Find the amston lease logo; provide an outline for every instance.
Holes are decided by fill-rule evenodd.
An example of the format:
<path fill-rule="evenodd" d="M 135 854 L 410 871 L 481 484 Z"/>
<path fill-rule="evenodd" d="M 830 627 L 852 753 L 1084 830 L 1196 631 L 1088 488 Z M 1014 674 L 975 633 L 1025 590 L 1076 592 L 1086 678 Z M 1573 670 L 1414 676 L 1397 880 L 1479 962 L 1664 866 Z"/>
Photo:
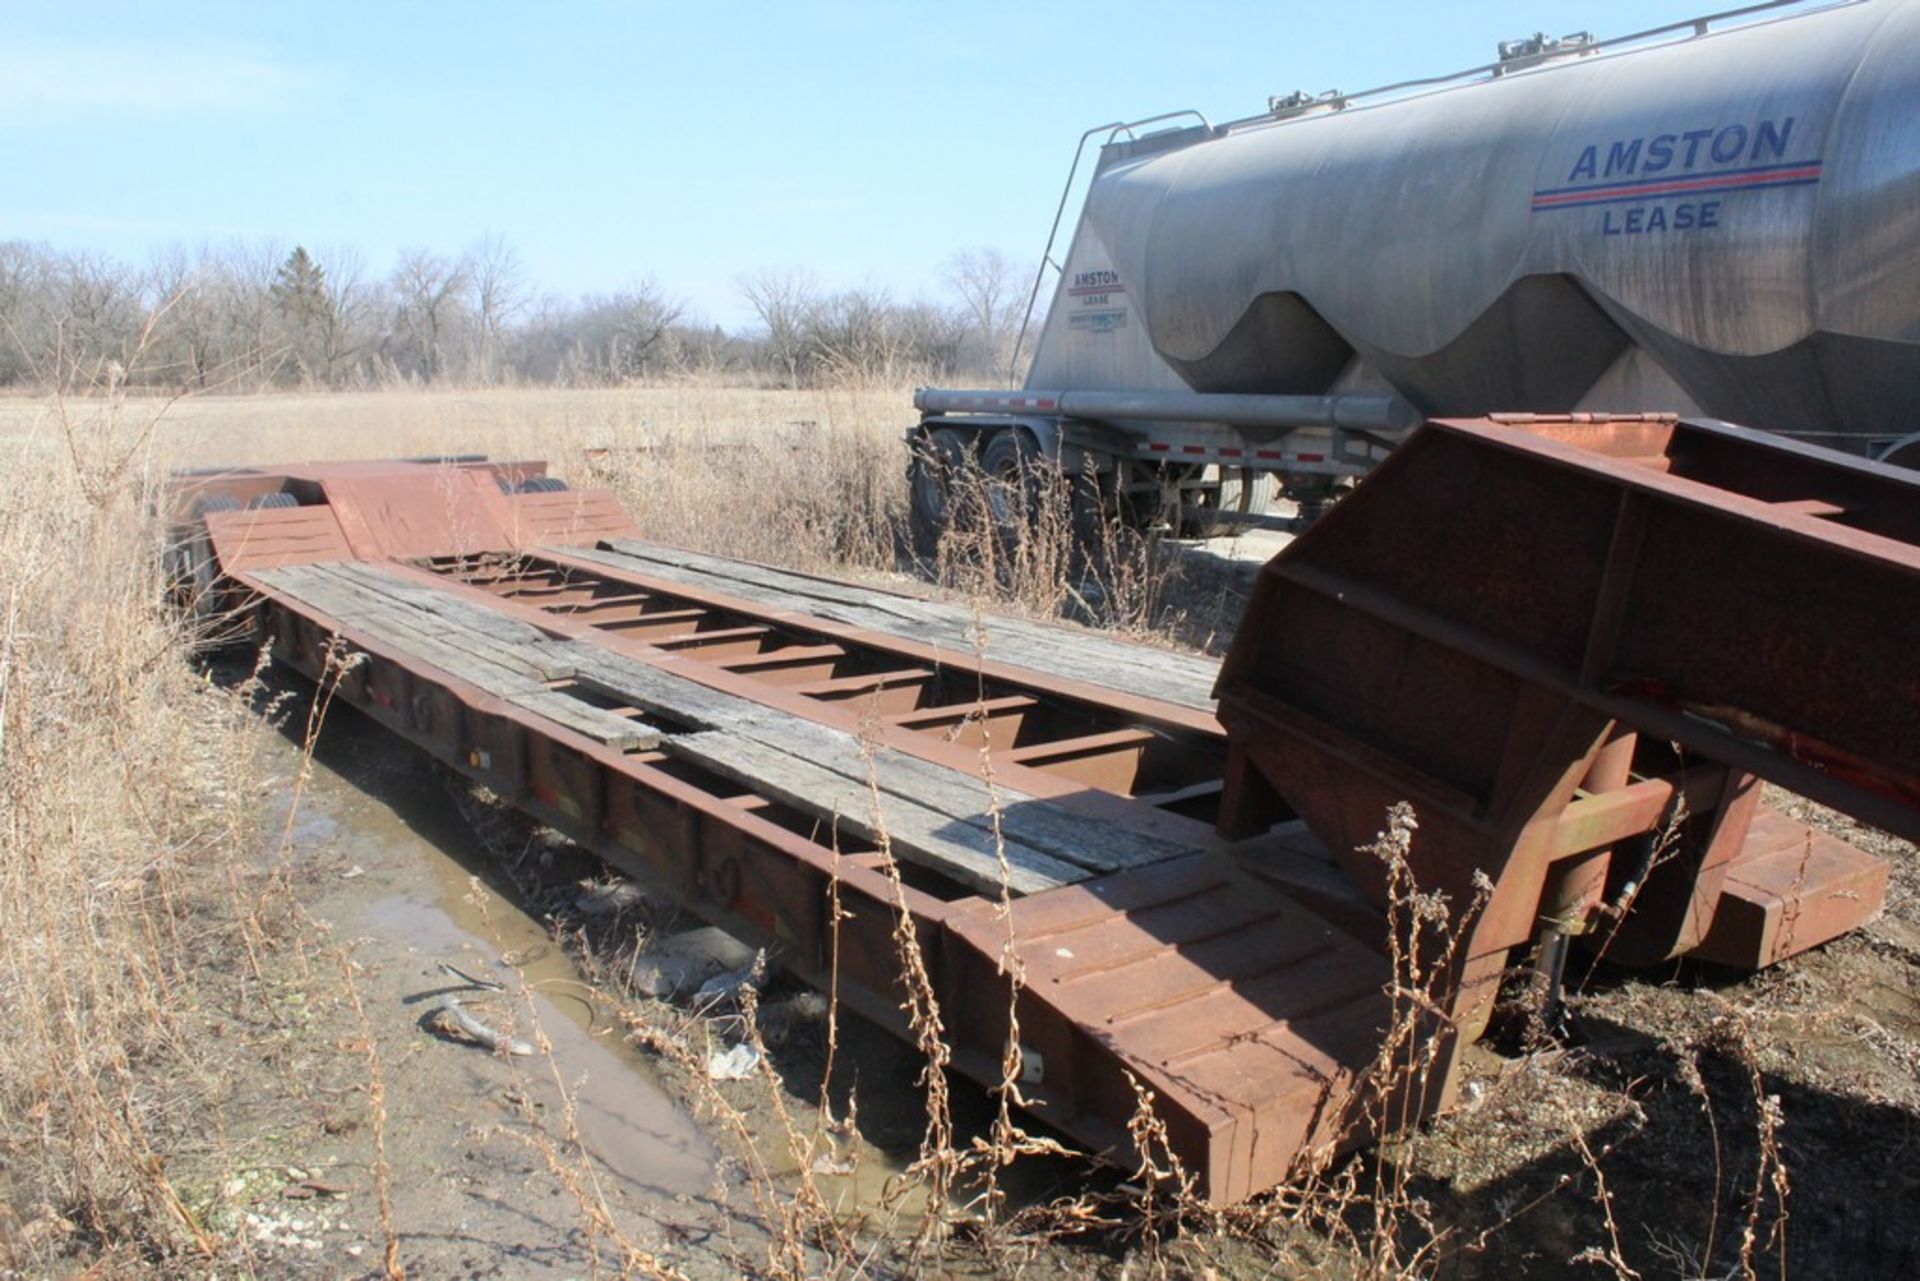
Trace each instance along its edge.
<path fill-rule="evenodd" d="M 1584 146 L 1574 160 L 1563 185 L 1533 191 L 1532 212 L 1602 207 L 1599 229 L 1606 236 L 1706 230 L 1724 225 L 1726 198 L 1733 193 L 1818 184 L 1823 169 L 1820 160 L 1788 160 L 1797 117 L 1788 117 L 1628 138 Z"/>

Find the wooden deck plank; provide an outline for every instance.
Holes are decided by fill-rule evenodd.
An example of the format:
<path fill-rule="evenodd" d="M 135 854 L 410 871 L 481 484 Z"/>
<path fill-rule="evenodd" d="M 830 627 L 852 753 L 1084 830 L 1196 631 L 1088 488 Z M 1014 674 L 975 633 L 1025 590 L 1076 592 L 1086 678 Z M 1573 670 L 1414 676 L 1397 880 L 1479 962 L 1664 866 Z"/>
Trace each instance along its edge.
<path fill-rule="evenodd" d="M 359 562 L 346 562 L 332 567 L 339 575 L 423 612 L 448 618 L 468 628 L 509 644 L 537 643 L 550 639 L 549 634 L 528 623 L 470 601 L 459 595 L 431 585 L 415 581 L 387 567 Z"/>
<path fill-rule="evenodd" d="M 701 729 L 727 730 L 819 764 L 840 777 L 923 806 L 990 833 L 997 803 L 1003 836 L 1061 860 L 1101 872 L 1152 863 L 1187 852 L 1188 847 L 1105 820 L 1071 812 L 1004 785 L 990 793 L 981 777 L 878 745 L 867 751 L 853 734 L 717 690 L 634 659 L 576 641 L 570 657 L 578 679 L 653 713 Z"/>
<path fill-rule="evenodd" d="M 526 710 L 534 712 L 619 751 L 647 750 L 660 746 L 664 736 L 656 729 L 640 721 L 631 720 L 583 701 L 563 691 L 542 689 L 509 697 L 507 701 Z"/>
<path fill-rule="evenodd" d="M 435 666 L 515 706 L 541 715 L 585 736 L 624 752 L 657 746 L 661 736 L 653 727 L 624 718 L 563 692 L 547 689 L 541 671 L 554 665 L 500 661 L 498 645 L 467 648 L 460 643 L 473 637 L 456 625 L 432 630 L 428 615 L 411 616 L 332 571 L 335 566 L 313 566 L 264 571 L 255 575 L 266 585 L 295 596 L 343 623 L 411 652 Z"/>
<path fill-rule="evenodd" d="M 370 566 L 327 566 L 271 572 L 261 580 L 512 703 L 621 751 L 661 748 L 824 820 L 839 815 L 869 840 L 884 828 L 897 855 L 987 894 L 1000 892 L 1002 847 L 1012 872 L 1011 889 L 1022 894 L 1180 855 L 1187 847 L 1002 786 L 992 788 L 970 772 L 862 740 L 857 735 L 711 686 L 640 658 L 611 651 L 588 640 L 559 640 L 459 595 Z M 633 721 L 545 683 L 561 677 L 636 708 L 652 723 Z"/>
<path fill-rule="evenodd" d="M 596 548 L 556 547 L 553 552 L 767 606 L 810 615 L 951 651 L 969 658 L 978 653 L 975 612 L 964 604 L 928 600 L 626 539 L 607 539 Z M 1218 674 L 1218 661 L 1159 649 L 1066 626 L 995 616 L 987 620 L 985 658 L 1104 688 L 1205 711 L 1215 708 L 1212 690 Z"/>
<path fill-rule="evenodd" d="M 1000 892 L 999 860 L 991 837 L 973 825 L 895 795 L 877 794 L 866 786 L 806 759 L 741 734 L 715 731 L 672 737 L 665 749 L 825 821 L 837 822 L 870 842 L 884 842 L 896 858 L 933 869 L 972 889 L 991 896 Z M 1018 894 L 1030 894 L 1089 878 L 1089 870 L 1057 860 L 1006 839 L 1007 887 Z"/>
<path fill-rule="evenodd" d="M 312 572 L 321 566 L 306 566 L 249 572 L 262 585 L 294 597 L 355 630 L 414 653 L 443 670 L 500 697 L 543 687 L 539 674 L 522 664 L 506 665 L 485 654 L 478 654 L 450 642 L 443 629 L 438 631 L 383 610 L 329 576 Z"/>
<path fill-rule="evenodd" d="M 319 594 L 369 623 L 403 629 L 435 638 L 438 642 L 539 681 L 565 679 L 571 673 L 543 652 L 546 636 L 531 628 L 531 638 L 504 641 L 472 625 L 472 620 L 453 614 L 434 613 L 411 605 L 354 575 L 342 573 L 342 565 L 313 566 L 318 572 L 310 577 L 307 591 Z"/>

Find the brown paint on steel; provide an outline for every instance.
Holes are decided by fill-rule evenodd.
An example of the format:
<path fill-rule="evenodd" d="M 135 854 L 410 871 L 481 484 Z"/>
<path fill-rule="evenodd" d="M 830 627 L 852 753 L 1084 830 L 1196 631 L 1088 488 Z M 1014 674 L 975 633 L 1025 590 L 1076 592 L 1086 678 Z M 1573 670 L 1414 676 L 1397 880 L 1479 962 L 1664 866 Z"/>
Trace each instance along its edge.
<path fill-rule="evenodd" d="M 1471 979 L 1535 932 L 1544 901 L 1572 893 L 1554 862 L 1579 854 L 1582 901 L 1600 870 L 1588 852 L 1650 830 L 1673 791 L 1628 781 L 1618 740 L 1627 726 L 1652 731 L 1648 770 L 1664 737 L 1729 766 L 1708 789 L 1688 784 L 1691 812 L 1651 876 L 1620 848 L 1607 854 L 1607 887 L 1618 901 L 1639 892 L 1613 939 L 1613 955 L 1642 964 L 1697 948 L 1708 936 L 1759 801 L 1754 769 L 1896 830 L 1919 831 L 1920 808 L 1902 803 L 1915 774 L 1920 689 L 1901 677 L 1920 642 L 1920 578 L 1920 551 L 1911 545 L 1914 483 L 1880 470 L 1721 425 L 1658 421 L 1584 423 L 1563 420 L 1527 426 L 1457 421 L 1429 425 L 1333 512 L 1264 568 L 1220 682 L 1221 714 L 1238 758 L 1222 822 L 1252 829 L 1284 799 L 1338 853 L 1352 878 L 1378 900 L 1386 889 L 1366 857 L 1354 854 L 1395 799 L 1412 801 L 1422 824 L 1410 858 L 1418 883 L 1462 905 L 1486 897 L 1465 947 L 1456 1019 L 1471 1028 L 1482 996 Z M 1771 944 L 1725 925 L 1715 950 L 1767 957 Z M 1873 896 L 1855 901 L 1849 925 L 1878 909 Z M 1848 511 L 1854 526 L 1811 514 L 1832 507 Z M 1576 802 L 1583 781 L 1601 792 Z"/>
<path fill-rule="evenodd" d="M 1873 588 L 1880 603 L 1913 599 L 1912 486 L 1873 469 L 1666 417 L 1430 425 L 1266 569 L 1222 675 L 1220 716 L 689 587 L 545 549 L 554 538 L 623 537 L 632 523 L 603 491 L 506 496 L 497 483 L 540 473 L 541 464 L 326 464 L 189 478 L 171 499 L 176 513 L 204 494 L 292 492 L 302 508 L 212 515 L 206 525 L 225 570 L 253 592 L 274 653 L 411 740 L 723 925 L 781 947 L 789 965 L 815 982 L 834 977 L 852 1007 L 903 1032 L 893 930 L 902 911 L 921 941 L 963 1072 L 997 1083 L 1011 991 L 1004 965 L 1010 930 L 1028 981 L 1018 997 L 1031 1100 L 1086 1145 L 1125 1152 L 1131 1073 L 1154 1090 L 1176 1148 L 1218 1200 L 1262 1190 L 1348 1141 L 1386 1010 L 1382 871 L 1365 846 L 1394 802 L 1412 801 L 1420 819 L 1411 861 L 1422 888 L 1446 891 L 1466 936 L 1431 1037 L 1439 1068 L 1424 1107 L 1445 1103 L 1459 1046 L 1476 1035 L 1510 949 L 1535 938 L 1544 912 L 1592 912 L 1644 881 L 1615 939 L 1622 955 L 1645 960 L 1687 951 L 1730 963 L 1765 964 L 1858 924 L 1885 893 L 1886 865 L 1759 806 L 1753 770 L 1850 805 L 1872 821 L 1912 818 L 1915 745 L 1888 735 L 1918 696 L 1895 678 L 1887 708 L 1855 708 L 1863 687 L 1848 663 L 1897 658 L 1916 610 L 1880 626 L 1838 597 Z M 608 748 L 255 580 L 248 571 L 347 556 L 383 562 L 402 578 L 928 761 L 976 773 L 988 743 L 1000 785 L 1195 851 L 1011 902 L 887 874 L 879 850 L 669 754 Z M 399 560 L 521 553 L 543 549 L 465 582 Z M 920 705 L 955 670 L 996 692 L 975 704 Z M 1170 807 L 1219 797 L 1222 838 Z M 1640 864 L 1668 826 L 1681 846 L 1651 877 Z M 1865 626 L 1864 633 L 1824 646 L 1815 622 Z M 1184 753 L 1135 799 L 1155 752 Z M 1042 723 L 1066 703 L 1090 713 L 1083 725 Z M 343 675 L 328 660 L 341 646 L 364 657 Z"/>
<path fill-rule="evenodd" d="M 227 574 L 352 558 L 353 554 L 332 507 L 317 505 L 210 513 L 205 518 L 208 534 L 223 569 Z"/>
<path fill-rule="evenodd" d="M 784 962 L 815 982 L 833 981 L 850 1006 L 906 1036 L 893 939 L 897 910 L 911 914 L 956 1045 L 955 1064 L 987 1084 L 998 1080 L 1009 989 L 992 904 L 976 896 L 950 902 L 895 882 L 876 867 L 877 856 L 840 856 L 765 816 L 770 806 L 715 795 L 674 774 L 661 754 L 621 754 L 497 699 L 419 658 L 264 585 L 256 586 L 277 656 L 323 684 L 353 654 L 361 679 L 339 682 L 339 697 L 651 884 L 662 884 L 693 909 L 755 941 L 779 944 Z M 1051 1120 L 1090 1145 L 1125 1159 L 1125 1123 L 1135 1103 L 1125 1081 L 1128 1070 L 1163 1089 L 1159 1105 L 1186 1158 L 1213 1178 L 1207 1188 L 1218 1198 L 1243 1198 L 1272 1180 L 1250 1158 L 1258 1126 L 1299 1126 L 1309 1114 L 1285 1102 L 1314 1096 L 1319 1129 L 1331 1130 L 1344 1105 L 1343 1085 L 1366 1061 L 1371 966 L 1360 943 L 1317 922 L 1312 913 L 1251 882 L 1222 897 L 1240 913 L 1240 968 L 1196 975 L 1190 947 L 1222 938 L 1218 907 L 1191 908 L 1208 884 L 1177 867 L 1167 876 L 1124 875 L 1082 883 L 1088 902 L 1112 900 L 1139 908 L 1129 920 L 1105 919 L 1099 931 L 1125 941 L 1107 949 L 1107 967 L 1126 966 L 1141 1010 L 1155 993 L 1201 989 L 1259 1035 L 1240 1043 L 1204 1033 L 1212 1019 L 1177 1019 L 1182 1032 L 1157 1062 L 1129 1058 L 1126 1035 L 1088 1034 L 1073 1022 L 1085 1000 L 1057 994 L 1022 1001 L 1022 1025 L 1034 1051 L 1023 1091 Z M 1231 992 L 1235 973 L 1269 974 L 1250 929 L 1278 922 L 1296 936 L 1332 937 L 1322 950 L 1361 999 L 1351 1010 L 1318 981 L 1327 965 L 1314 970 L 1312 1026 L 1286 1033 L 1287 992 Z M 1271 1057 L 1275 1040 L 1325 1070 L 1324 1080 L 1300 1069 L 1289 1086 L 1247 1067 L 1246 1056 Z M 1056 950 L 1037 962 L 1041 975 L 1071 979 Z M 1020 901 L 1023 912 L 1060 916 L 1044 893 Z M 1230 860 L 1214 855 L 1212 878 L 1238 877 Z M 832 896 L 842 911 L 836 943 L 825 911 Z M 1155 909 L 1184 902 L 1189 910 L 1170 918 Z M 1236 1080 L 1260 1085 L 1247 1102 Z M 1267 903 L 1249 918 L 1250 892 Z M 512 727 L 517 746 L 503 741 L 500 727 Z"/>

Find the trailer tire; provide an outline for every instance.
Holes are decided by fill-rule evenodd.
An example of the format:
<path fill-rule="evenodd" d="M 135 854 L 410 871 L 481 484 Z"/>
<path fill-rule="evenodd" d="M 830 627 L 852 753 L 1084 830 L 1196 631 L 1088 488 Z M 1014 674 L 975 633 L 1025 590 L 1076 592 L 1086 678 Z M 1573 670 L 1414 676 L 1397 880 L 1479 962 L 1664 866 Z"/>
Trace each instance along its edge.
<path fill-rule="evenodd" d="M 269 510 L 291 508 L 299 506 L 298 500 L 292 495 L 284 492 L 277 491 L 257 496 L 248 504 L 248 510 Z"/>
<path fill-rule="evenodd" d="M 197 524 L 207 512 L 240 510 L 238 500 L 225 496 L 199 498 L 192 506 L 188 523 L 172 527 L 163 555 L 162 564 L 165 581 L 163 587 L 166 597 L 178 607 L 190 607 L 194 573 L 195 553 L 202 531 Z"/>
<path fill-rule="evenodd" d="M 954 428 L 939 428 L 922 434 L 913 444 L 908 473 L 909 489 L 909 535 L 913 553 L 917 559 L 931 561 L 936 556 L 940 539 L 948 528 L 953 515 L 952 490 L 955 477 L 966 463 L 969 452 L 966 437 Z"/>
<path fill-rule="evenodd" d="M 1221 489 L 1221 510 L 1253 516 L 1265 516 L 1271 514 L 1278 495 L 1278 482 L 1275 473 L 1243 468 L 1233 469 L 1233 474 L 1223 479 Z"/>
<path fill-rule="evenodd" d="M 1019 539 L 1033 524 L 1045 492 L 1045 459 L 1030 434 L 1016 427 L 995 433 L 981 450 L 980 469 L 987 486 L 988 516 L 997 532 L 1011 544 Z"/>
<path fill-rule="evenodd" d="M 1245 526 L 1225 517 L 1234 515 L 1263 516 L 1270 514 L 1277 495 L 1277 480 L 1273 473 L 1244 468 L 1223 468 L 1215 504 L 1210 507 L 1191 509 L 1183 513 L 1183 524 L 1192 537 L 1205 539 L 1240 532 Z"/>
<path fill-rule="evenodd" d="M 549 476 L 536 476 L 522 480 L 513 487 L 513 493 L 520 494 L 566 492 L 569 486 L 563 479 Z"/>

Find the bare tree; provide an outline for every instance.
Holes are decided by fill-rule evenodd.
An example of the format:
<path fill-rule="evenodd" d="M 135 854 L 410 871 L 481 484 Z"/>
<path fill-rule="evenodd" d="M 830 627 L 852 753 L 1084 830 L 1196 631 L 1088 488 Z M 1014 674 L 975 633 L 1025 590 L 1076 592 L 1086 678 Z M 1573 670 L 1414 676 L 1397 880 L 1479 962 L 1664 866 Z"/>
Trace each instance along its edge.
<path fill-rule="evenodd" d="M 526 303 L 522 265 L 517 252 L 505 239 L 496 235 L 487 235 L 468 252 L 477 325 L 476 373 L 483 382 L 492 382 L 496 377 L 507 324 Z"/>
<path fill-rule="evenodd" d="M 1019 273 L 1003 252 L 992 248 L 977 248 L 956 253 L 947 262 L 947 280 L 960 298 L 976 348 L 974 355 L 996 377 L 1011 378 L 1009 367 L 1022 299 Z"/>
<path fill-rule="evenodd" d="M 400 356 L 425 383 L 443 377 L 448 341 L 462 319 L 471 284 L 471 271 L 465 260 L 449 260 L 419 246 L 402 251 L 391 279 L 395 305 L 395 331 Z"/>
<path fill-rule="evenodd" d="M 901 323 L 902 313 L 884 289 L 864 288 L 847 290 L 832 295 L 810 313 L 806 328 L 807 357 L 823 375 L 835 382 L 855 386 L 880 386 L 902 381 L 916 362 L 905 326 Z"/>
<path fill-rule="evenodd" d="M 227 341 L 235 366 L 227 373 L 230 379 L 259 375 L 271 378 L 291 360 L 291 341 L 271 289 L 289 252 L 285 243 L 271 237 L 250 240 L 235 239 L 207 254 L 209 282 L 202 286 L 215 288 L 230 331 Z"/>
<path fill-rule="evenodd" d="M 670 334 L 685 312 L 685 302 L 667 296 L 654 281 L 644 280 L 607 299 L 588 301 L 583 318 L 589 339 L 589 351 L 606 377 L 613 381 L 628 381 L 659 371 L 672 344 Z"/>
<path fill-rule="evenodd" d="M 358 250 L 347 245 L 322 249 L 322 260 L 327 269 L 322 358 L 323 376 L 328 386 L 341 386 L 373 340 L 373 320 L 378 301 L 378 285 L 367 278 L 364 259 Z"/>
<path fill-rule="evenodd" d="M 736 281 L 760 324 L 732 333 L 688 317 L 686 303 L 649 278 L 617 293 L 566 300 L 535 293 L 511 244 L 491 235 L 456 259 L 419 246 L 401 252 L 387 276 L 371 274 L 355 250 L 247 241 L 163 247 L 139 270 L 104 255 L 63 253 L 44 246 L 0 240 L 0 385 L 74 386 L 74 373 L 120 367 L 117 377 L 184 390 L 249 389 L 273 378 L 336 388 L 382 377 L 437 383 L 462 379 L 603 385 L 691 370 L 716 379 L 754 373 L 795 387 L 829 381 L 867 385 L 978 374 L 1004 355 L 1020 293 L 1004 257 L 987 250 L 958 255 L 946 264 L 956 300 L 899 302 L 875 286 L 826 294 L 807 272 L 765 268 Z M 125 358 L 131 343 L 140 347 L 138 368 Z"/>
<path fill-rule="evenodd" d="M 41 380 L 43 363 L 52 348 L 53 300 L 56 291 L 57 255 L 50 247 L 19 241 L 0 241 L 0 385 Z"/>
<path fill-rule="evenodd" d="M 77 252 L 64 258 L 59 272 L 55 318 L 56 338 L 49 376 L 70 383 L 76 370 L 96 368 L 110 362 L 125 366 L 131 347 L 141 332 L 142 310 L 138 277 L 121 263 L 104 255 Z"/>
<path fill-rule="evenodd" d="M 806 335 L 809 319 L 819 307 L 818 286 L 811 274 L 801 269 L 766 267 L 739 279 L 738 288 L 767 331 L 767 347 L 778 364 L 784 386 L 791 388 L 799 385 L 801 363 L 806 345 Z"/>

